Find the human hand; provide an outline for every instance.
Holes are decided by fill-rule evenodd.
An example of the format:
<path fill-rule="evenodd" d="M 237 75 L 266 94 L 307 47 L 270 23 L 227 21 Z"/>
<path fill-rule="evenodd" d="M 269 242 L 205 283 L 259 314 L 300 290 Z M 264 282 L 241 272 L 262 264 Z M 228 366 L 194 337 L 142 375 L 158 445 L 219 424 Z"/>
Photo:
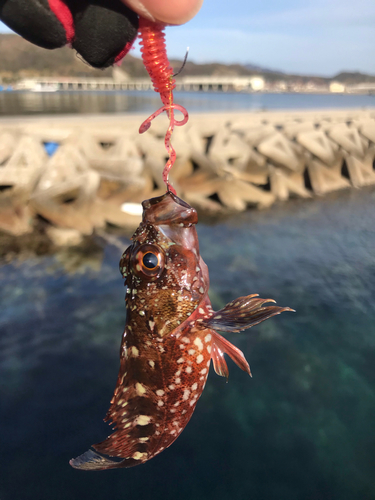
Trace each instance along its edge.
<path fill-rule="evenodd" d="M 179 25 L 187 22 L 197 14 L 203 4 L 203 0 L 120 0 L 126 5 L 140 16 L 150 20 L 172 25 Z"/>
<path fill-rule="evenodd" d="M 30 42 L 47 49 L 55 49 L 68 44 L 74 49 L 93 67 L 104 68 L 114 64 L 123 58 L 132 46 L 136 38 L 138 29 L 138 14 L 153 20 L 167 24 L 181 24 L 188 21 L 198 12 L 203 0 L 0 0 L 0 19 L 17 33 Z"/>

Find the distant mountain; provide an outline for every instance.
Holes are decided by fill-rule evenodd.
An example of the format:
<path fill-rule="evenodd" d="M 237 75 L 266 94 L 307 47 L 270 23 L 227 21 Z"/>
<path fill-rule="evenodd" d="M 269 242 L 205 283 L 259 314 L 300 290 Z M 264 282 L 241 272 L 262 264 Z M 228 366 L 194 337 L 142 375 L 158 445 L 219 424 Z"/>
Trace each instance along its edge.
<path fill-rule="evenodd" d="M 277 70 L 266 68 L 251 64 L 245 64 L 244 67 L 252 71 L 260 73 L 271 73 L 284 74 L 284 73 L 278 70 Z"/>
<path fill-rule="evenodd" d="M 347 72 L 342 72 L 336 75 L 331 79 L 337 81 L 338 81 L 347 85 L 359 83 L 375 83 L 375 75 L 369 75 L 358 72 L 349 72 L 345 71 Z"/>
<path fill-rule="evenodd" d="M 5 83 L 11 83 L 22 78 L 37 76 L 56 76 L 95 77 L 111 76 L 113 69 L 100 70 L 94 69 L 80 59 L 74 51 L 66 47 L 52 51 L 40 48 L 31 44 L 15 34 L 0 34 L 0 79 Z M 216 62 L 205 64 L 198 64 L 188 60 L 180 76 L 199 76 L 204 75 L 219 76 L 239 76 L 262 75 L 268 82 L 283 80 L 287 82 L 302 83 L 311 82 L 317 84 L 326 84 L 333 80 L 348 84 L 375 82 L 375 76 L 367 75 L 357 72 L 343 72 L 331 78 L 312 76 L 287 74 L 277 71 L 250 64 L 243 65 L 237 64 L 224 64 Z M 120 68 L 133 77 L 143 77 L 148 76 L 140 59 L 127 54 Z M 179 60 L 171 60 L 171 64 L 177 72 L 183 62 Z"/>
<path fill-rule="evenodd" d="M 76 52 L 66 47 L 54 50 L 47 50 L 36 46 L 26 41 L 17 35 L 13 34 L 0 34 L 0 77 L 5 82 L 10 82 L 22 78 L 37 76 L 65 76 L 86 77 L 90 76 L 103 77 L 112 75 L 112 69 L 100 70 L 94 69 L 78 57 Z M 128 55 L 124 60 L 123 69 L 131 74 L 135 76 L 147 76 L 141 60 Z"/>

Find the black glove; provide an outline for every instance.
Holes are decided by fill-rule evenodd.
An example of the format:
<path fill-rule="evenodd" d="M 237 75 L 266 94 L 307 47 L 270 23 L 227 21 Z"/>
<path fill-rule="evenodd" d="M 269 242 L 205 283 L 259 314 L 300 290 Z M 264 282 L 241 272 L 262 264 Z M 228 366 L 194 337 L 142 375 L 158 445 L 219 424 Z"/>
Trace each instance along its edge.
<path fill-rule="evenodd" d="M 27 40 L 43 48 L 54 49 L 69 44 L 91 65 L 97 68 L 105 68 L 122 59 L 130 49 L 137 35 L 138 25 L 138 16 L 119 0 L 0 0 L 0 19 L 14 31 Z"/>

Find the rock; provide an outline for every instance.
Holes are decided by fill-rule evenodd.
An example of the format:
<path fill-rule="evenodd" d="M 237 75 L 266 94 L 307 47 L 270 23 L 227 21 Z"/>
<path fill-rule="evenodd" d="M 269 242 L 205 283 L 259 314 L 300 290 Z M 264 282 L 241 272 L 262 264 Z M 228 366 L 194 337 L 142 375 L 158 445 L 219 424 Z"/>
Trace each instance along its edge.
<path fill-rule="evenodd" d="M 87 161 L 79 151 L 71 145 L 65 145 L 60 147 L 53 157 L 48 161 L 45 170 L 31 198 L 31 202 L 35 211 L 54 224 L 61 227 L 75 229 L 84 234 L 91 234 L 94 226 L 101 226 L 103 222 L 99 214 L 91 209 L 99 186 L 100 178 L 99 174 L 89 168 Z"/>
<path fill-rule="evenodd" d="M 277 164 L 282 165 L 291 170 L 296 171 L 302 170 L 304 165 L 304 159 L 297 154 L 296 151 L 295 146 L 289 141 L 279 132 L 278 132 L 263 140 L 258 146 L 258 151 Z"/>
<path fill-rule="evenodd" d="M 0 165 L 3 165 L 10 157 L 11 156 L 16 145 L 16 140 L 13 134 L 12 134 L 8 132 L 4 132 L 0 134 Z"/>
<path fill-rule="evenodd" d="M 284 125 L 282 129 L 282 133 L 290 140 L 294 140 L 300 134 L 310 133 L 316 131 L 315 123 L 311 121 L 306 121 L 304 122 L 292 120 L 294 121 L 287 121 Z"/>
<path fill-rule="evenodd" d="M 351 181 L 354 187 L 360 188 L 367 185 L 371 185 L 375 184 L 375 171 L 373 167 L 375 159 L 375 147 L 373 147 L 368 150 L 363 159 L 359 159 L 353 156 L 349 155 L 346 158 L 346 162 L 348 169 Z"/>
<path fill-rule="evenodd" d="M 351 154 L 356 156 L 363 159 L 366 150 L 368 146 L 368 141 L 365 139 L 360 137 L 358 130 L 352 127 L 349 127 L 345 124 L 339 123 L 341 124 L 336 125 L 328 130 L 328 135 L 346 151 Z"/>
<path fill-rule="evenodd" d="M 45 167 L 47 156 L 43 146 L 37 141 L 31 137 L 22 136 L 18 142 L 13 152 L 4 165 L 0 168 L 0 186 L 10 186 L 19 188 L 26 193 L 31 193 L 41 173 Z"/>
<path fill-rule="evenodd" d="M 198 167 L 204 171 L 206 171 L 212 173 L 216 173 L 218 169 L 217 166 L 213 160 L 206 155 L 198 152 L 199 151 L 193 151 L 190 156 L 190 158 Z"/>
<path fill-rule="evenodd" d="M 181 191 L 181 195 L 182 199 L 184 196 L 189 197 L 189 193 L 194 193 L 197 195 L 203 196 L 207 198 L 215 194 L 221 184 L 222 180 L 215 175 L 211 173 L 203 171 L 196 171 L 189 177 L 179 180 L 179 187 Z"/>
<path fill-rule="evenodd" d="M 230 182 L 226 181 L 222 181 L 218 190 L 217 191 L 219 198 L 224 205 L 232 210 L 241 211 L 245 210 L 249 204 L 255 205 L 259 208 L 263 208 L 271 206 L 275 202 L 275 197 L 272 193 L 264 191 L 261 189 L 249 183 L 239 180 L 232 179 Z"/>
<path fill-rule="evenodd" d="M 341 175 L 341 172 L 343 160 L 339 159 L 334 165 L 328 167 L 319 160 L 309 160 L 307 167 L 310 180 L 314 194 L 321 195 L 334 191 L 350 187 L 350 182 Z"/>
<path fill-rule="evenodd" d="M 245 140 L 249 145 L 253 147 L 257 147 L 261 142 L 265 140 L 269 137 L 275 134 L 275 129 L 272 125 L 266 124 L 268 125 L 262 125 L 254 128 L 254 127 L 249 128 L 245 133 Z"/>
<path fill-rule="evenodd" d="M 77 141 L 77 146 L 87 160 L 90 167 L 103 175 L 120 179 L 123 178 L 136 178 L 141 175 L 143 168 L 143 162 L 139 151 L 133 139 L 128 133 L 119 138 L 113 137 L 113 144 L 104 141 L 103 137 L 94 137 L 92 134 L 86 133 Z M 108 136 L 104 139 L 109 140 Z"/>
<path fill-rule="evenodd" d="M 302 198 L 310 198 L 311 194 L 305 187 L 303 174 L 297 173 L 292 173 L 282 169 L 279 169 L 269 165 L 270 179 L 271 191 L 278 200 L 285 201 L 289 199 L 292 194 Z"/>
<path fill-rule="evenodd" d="M 83 236 L 78 230 L 74 229 L 67 229 L 59 228 L 51 226 L 46 231 L 48 236 L 51 240 L 54 245 L 59 246 L 76 246 L 80 244 L 83 240 Z"/>
<path fill-rule="evenodd" d="M 322 130 L 312 130 L 314 131 L 299 133 L 296 138 L 298 142 L 310 152 L 325 163 L 329 165 L 333 164 L 337 158 L 336 151 L 337 153 L 337 145 L 330 140 Z"/>
<path fill-rule="evenodd" d="M 10 190 L 0 193 L 0 230 L 13 235 L 18 236 L 29 233 L 33 231 L 33 214 L 29 207 L 25 193 L 21 191 L 19 193 L 16 188 L 15 190 Z"/>
<path fill-rule="evenodd" d="M 198 132 L 197 128 L 193 126 L 188 127 L 188 128 L 186 133 L 189 139 L 191 147 L 191 153 L 193 152 L 197 152 L 201 154 L 205 153 L 206 146 L 206 142 L 203 138 Z"/>
<path fill-rule="evenodd" d="M 362 121 L 359 125 L 359 130 L 360 132 L 364 137 L 370 141 L 375 144 L 375 121 L 373 120 L 365 120 L 367 121 Z"/>
<path fill-rule="evenodd" d="M 211 145 L 209 157 L 219 168 L 227 165 L 231 165 L 240 170 L 244 170 L 249 162 L 250 160 L 252 151 L 249 145 L 237 135 L 232 133 L 230 134 L 218 134 L 215 136 Z"/>

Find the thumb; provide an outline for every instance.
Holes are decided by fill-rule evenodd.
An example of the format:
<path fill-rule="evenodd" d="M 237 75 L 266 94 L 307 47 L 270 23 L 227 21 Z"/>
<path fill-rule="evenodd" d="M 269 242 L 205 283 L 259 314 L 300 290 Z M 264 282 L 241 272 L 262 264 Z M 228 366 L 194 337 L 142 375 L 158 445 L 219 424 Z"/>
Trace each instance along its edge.
<path fill-rule="evenodd" d="M 172 25 L 178 25 L 186 23 L 196 15 L 200 9 L 203 3 L 203 0 L 120 0 L 140 16 L 150 20 Z"/>

